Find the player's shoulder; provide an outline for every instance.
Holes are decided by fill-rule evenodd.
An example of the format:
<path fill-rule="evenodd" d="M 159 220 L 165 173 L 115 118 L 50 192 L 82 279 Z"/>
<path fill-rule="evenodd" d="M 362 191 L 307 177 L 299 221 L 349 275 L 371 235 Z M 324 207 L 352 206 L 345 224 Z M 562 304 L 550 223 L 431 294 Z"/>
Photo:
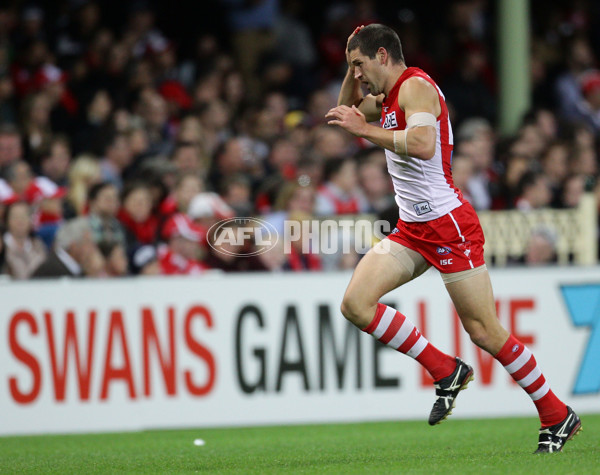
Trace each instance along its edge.
<path fill-rule="evenodd" d="M 412 76 L 403 82 L 398 93 L 398 103 L 403 110 L 409 104 L 416 102 L 421 103 L 425 102 L 438 103 L 438 92 L 435 86 L 425 78 L 420 76 Z"/>
<path fill-rule="evenodd" d="M 399 92 L 406 94 L 421 93 L 425 93 L 426 91 L 437 92 L 433 84 L 429 78 L 429 80 L 423 75 L 414 75 L 404 81 L 401 86 Z"/>

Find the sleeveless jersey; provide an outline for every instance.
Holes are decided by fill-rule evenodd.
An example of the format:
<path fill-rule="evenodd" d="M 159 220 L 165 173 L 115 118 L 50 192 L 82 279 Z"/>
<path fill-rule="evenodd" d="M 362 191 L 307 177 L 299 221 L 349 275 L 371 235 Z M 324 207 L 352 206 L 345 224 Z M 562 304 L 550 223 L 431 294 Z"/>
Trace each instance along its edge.
<path fill-rule="evenodd" d="M 401 220 L 409 222 L 424 222 L 433 220 L 445 215 L 462 204 L 464 200 L 461 191 L 454 187 L 451 171 L 451 162 L 453 146 L 453 135 L 444 96 L 438 86 L 425 72 L 418 68 L 412 67 L 404 71 L 382 104 L 381 126 L 389 130 L 404 130 L 406 126 L 405 114 L 398 104 L 398 92 L 403 82 L 412 77 L 420 77 L 434 86 L 438 94 L 441 110 L 436 122 L 436 137 L 435 154 L 430 160 L 424 160 L 406 155 L 400 155 L 385 149 L 388 171 L 392 179 Z"/>

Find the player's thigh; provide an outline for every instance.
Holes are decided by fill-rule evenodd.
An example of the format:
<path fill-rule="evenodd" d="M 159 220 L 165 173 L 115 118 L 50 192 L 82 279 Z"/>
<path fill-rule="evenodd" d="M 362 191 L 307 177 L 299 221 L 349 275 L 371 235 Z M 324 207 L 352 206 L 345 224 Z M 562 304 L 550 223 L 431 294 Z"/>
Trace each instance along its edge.
<path fill-rule="evenodd" d="M 500 324 L 497 318 L 495 302 L 491 283 L 488 271 L 483 266 L 464 273 L 455 273 L 467 275 L 466 277 L 455 281 L 450 281 L 446 278 L 453 274 L 445 274 L 445 285 L 465 329 L 475 343 L 493 354 L 501 349 L 502 345 L 508 338 L 508 334 Z"/>
<path fill-rule="evenodd" d="M 389 239 L 385 239 L 379 243 L 360 260 L 356 268 L 346 291 L 345 302 L 354 306 L 367 307 L 375 305 L 383 295 L 420 275 L 428 269 L 430 265 L 419 253 Z"/>

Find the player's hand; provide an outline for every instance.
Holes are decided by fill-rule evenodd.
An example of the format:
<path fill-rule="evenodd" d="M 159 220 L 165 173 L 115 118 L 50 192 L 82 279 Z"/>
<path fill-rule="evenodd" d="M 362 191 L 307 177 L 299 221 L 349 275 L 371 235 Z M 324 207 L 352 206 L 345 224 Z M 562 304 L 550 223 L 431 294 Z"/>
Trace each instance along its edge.
<path fill-rule="evenodd" d="M 328 125 L 338 125 L 352 134 L 356 136 L 364 136 L 367 125 L 366 119 L 363 113 L 355 106 L 349 107 L 345 105 L 341 105 L 330 110 L 325 116 L 328 120 Z"/>
<path fill-rule="evenodd" d="M 360 25 L 362 26 L 357 27 L 348 38 L 345 52 L 348 65 L 351 69 L 353 67 L 350 60 L 350 56 L 348 51 L 348 47 L 349 43 L 354 36 L 362 29 L 364 28 L 364 25 Z"/>

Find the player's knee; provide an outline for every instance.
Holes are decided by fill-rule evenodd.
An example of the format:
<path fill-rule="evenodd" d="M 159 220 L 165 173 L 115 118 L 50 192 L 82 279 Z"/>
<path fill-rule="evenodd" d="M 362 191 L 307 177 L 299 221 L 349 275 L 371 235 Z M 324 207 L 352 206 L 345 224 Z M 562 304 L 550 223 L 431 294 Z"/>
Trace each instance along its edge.
<path fill-rule="evenodd" d="M 361 328 L 369 324 L 368 318 L 365 314 L 364 303 L 359 299 L 355 297 L 351 294 L 350 295 L 346 294 L 343 298 L 340 309 L 345 318 L 354 324 Z"/>
<path fill-rule="evenodd" d="M 468 331 L 471 340 L 474 344 L 483 349 L 487 351 L 492 341 L 490 333 L 482 326 L 477 326 L 477 328 L 473 328 Z"/>

